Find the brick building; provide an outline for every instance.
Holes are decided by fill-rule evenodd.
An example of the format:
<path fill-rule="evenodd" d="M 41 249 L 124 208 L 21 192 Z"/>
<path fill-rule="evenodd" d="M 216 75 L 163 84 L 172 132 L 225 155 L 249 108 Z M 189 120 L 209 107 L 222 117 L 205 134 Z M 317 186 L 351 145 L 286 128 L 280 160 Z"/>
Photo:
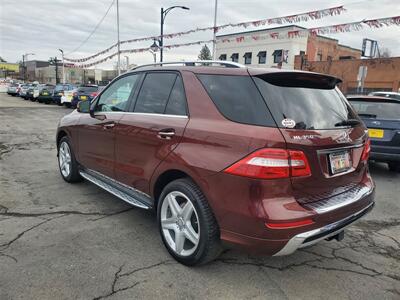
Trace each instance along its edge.
<path fill-rule="evenodd" d="M 360 67 L 365 68 L 366 72 L 363 93 L 366 94 L 373 91 L 389 91 L 400 92 L 400 57 L 387 58 L 365 59 L 328 60 L 322 61 L 310 61 L 307 55 L 297 55 L 295 58 L 295 69 L 299 69 L 332 75 L 341 78 L 344 82 L 339 86 L 344 94 L 351 94 L 360 93 L 358 77 Z"/>

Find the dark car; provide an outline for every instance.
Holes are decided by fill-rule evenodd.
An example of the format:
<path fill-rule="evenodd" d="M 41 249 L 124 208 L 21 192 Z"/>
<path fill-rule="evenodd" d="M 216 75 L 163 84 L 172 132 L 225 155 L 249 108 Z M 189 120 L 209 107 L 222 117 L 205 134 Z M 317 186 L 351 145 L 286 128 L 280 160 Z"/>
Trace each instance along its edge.
<path fill-rule="evenodd" d="M 76 107 L 77 103 L 80 101 L 90 101 L 95 97 L 97 96 L 99 90 L 99 86 L 95 85 L 84 85 L 79 87 L 78 87 L 77 91 L 73 95 L 73 97 L 71 101 L 71 105 L 72 107 Z"/>
<path fill-rule="evenodd" d="M 363 121 L 368 128 L 371 141 L 371 150 L 370 159 L 388 163 L 390 170 L 400 172 L 400 100 L 397 100 L 384 97 L 364 96 L 352 96 L 347 98 Z"/>
<path fill-rule="evenodd" d="M 50 84 L 45 84 L 47 85 L 43 85 L 39 91 L 38 102 L 41 103 L 50 104 L 53 100 L 53 94 L 55 87 L 54 85 Z"/>
<path fill-rule="evenodd" d="M 61 102 L 61 98 L 64 94 L 65 91 L 70 91 L 76 88 L 74 85 L 68 84 L 58 84 L 54 89 L 52 97 L 53 102 L 57 104 L 58 105 L 62 105 Z"/>
<path fill-rule="evenodd" d="M 181 263 L 191 265 L 206 263 L 218 256 L 224 247 L 236 246 L 249 251 L 272 255 L 286 255 L 324 239 L 342 239 L 344 228 L 370 211 L 374 204 L 374 184 L 368 172 L 369 140 L 366 128 L 336 85 L 341 81 L 337 78 L 321 74 L 277 69 L 248 68 L 231 62 L 212 62 L 191 62 L 192 66 L 167 64 L 138 67 L 116 78 L 92 101 L 80 101 L 76 110 L 61 119 L 57 132 L 58 161 L 61 175 L 66 182 L 77 182 L 83 178 L 90 181 L 132 205 L 157 211 L 158 227 L 162 240 L 170 254 Z"/>
<path fill-rule="evenodd" d="M 22 97 L 26 100 L 33 100 L 34 89 L 36 85 L 31 85 L 27 90 L 25 96 L 26 97 Z"/>

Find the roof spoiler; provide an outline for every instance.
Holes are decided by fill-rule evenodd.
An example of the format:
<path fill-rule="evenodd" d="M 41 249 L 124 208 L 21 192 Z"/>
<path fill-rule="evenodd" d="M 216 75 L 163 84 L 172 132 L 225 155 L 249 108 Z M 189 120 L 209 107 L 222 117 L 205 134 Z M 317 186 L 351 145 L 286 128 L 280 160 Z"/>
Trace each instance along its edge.
<path fill-rule="evenodd" d="M 342 82 L 342 80 L 338 78 L 333 76 L 316 73 L 308 72 L 290 72 L 285 71 L 281 72 L 275 72 L 259 74 L 253 76 L 260 78 L 265 81 L 269 83 L 277 86 L 288 87 L 297 87 L 319 89 L 332 89 L 336 87 L 336 85 Z"/>

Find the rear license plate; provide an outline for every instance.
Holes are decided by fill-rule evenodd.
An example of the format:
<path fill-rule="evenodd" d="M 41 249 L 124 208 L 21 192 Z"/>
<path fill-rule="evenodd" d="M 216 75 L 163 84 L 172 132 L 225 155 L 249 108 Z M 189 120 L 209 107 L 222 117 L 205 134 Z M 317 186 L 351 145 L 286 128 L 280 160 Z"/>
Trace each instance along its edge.
<path fill-rule="evenodd" d="M 351 165 L 350 155 L 349 151 L 345 151 L 341 152 L 338 152 L 330 154 L 329 155 L 330 164 L 332 173 L 333 174 L 344 172 L 350 169 Z"/>
<path fill-rule="evenodd" d="M 71 101 L 72 97 L 71 95 L 68 95 L 67 98 L 68 101 Z"/>
<path fill-rule="evenodd" d="M 383 138 L 384 136 L 384 130 L 380 129 L 368 129 L 369 137 L 374 138 Z"/>
<path fill-rule="evenodd" d="M 46 96 L 49 94 L 45 92 L 42 94 Z"/>
<path fill-rule="evenodd" d="M 87 100 L 87 96 L 80 96 L 80 99 L 83 100 Z"/>

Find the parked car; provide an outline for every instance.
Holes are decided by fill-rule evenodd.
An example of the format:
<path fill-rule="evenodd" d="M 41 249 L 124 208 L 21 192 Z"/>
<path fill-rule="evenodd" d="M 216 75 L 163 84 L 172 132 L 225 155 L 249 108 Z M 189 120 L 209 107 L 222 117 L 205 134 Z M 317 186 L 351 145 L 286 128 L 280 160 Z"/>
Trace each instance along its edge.
<path fill-rule="evenodd" d="M 350 96 L 348 99 L 363 121 L 368 128 L 371 141 L 371 150 L 370 159 L 388 163 L 390 170 L 400 172 L 400 100 L 391 99 L 391 98 L 371 96 L 361 96 Z"/>
<path fill-rule="evenodd" d="M 74 96 L 77 92 L 77 88 L 74 88 L 74 89 L 66 91 L 64 91 L 63 95 L 61 97 L 60 101 L 60 105 L 63 105 L 69 108 L 71 107 L 71 102 Z"/>
<path fill-rule="evenodd" d="M 76 88 L 74 85 L 68 84 L 57 84 L 53 92 L 53 102 L 57 104 L 58 105 L 62 105 L 61 101 L 61 97 L 63 96 L 65 92 L 70 91 L 71 91 Z"/>
<path fill-rule="evenodd" d="M 53 100 L 53 94 L 55 87 L 54 85 L 50 84 L 45 84 L 47 85 L 43 85 L 41 89 L 39 89 L 39 95 L 37 98 L 38 102 L 41 103 L 50 104 Z"/>
<path fill-rule="evenodd" d="M 10 84 L 7 89 L 7 94 L 13 96 L 18 96 L 19 92 L 20 84 L 16 83 L 12 83 L 14 84 Z"/>
<path fill-rule="evenodd" d="M 74 93 L 72 98 L 71 101 L 71 106 L 75 108 L 78 102 L 81 101 L 90 101 L 95 97 L 96 97 L 99 91 L 99 86 L 95 85 L 85 85 L 78 87 L 76 93 Z"/>
<path fill-rule="evenodd" d="M 36 86 L 37 85 L 33 84 L 27 89 L 26 94 L 24 98 L 25 100 L 29 100 L 33 101 L 33 98 L 34 90 Z"/>
<path fill-rule="evenodd" d="M 313 73 L 275 69 L 249 68 L 230 62 L 197 62 L 190 66 L 144 66 L 131 70 L 112 81 L 92 102 L 80 101 L 76 110 L 61 119 L 57 131 L 56 145 L 61 176 L 67 182 L 77 182 L 83 178 L 92 182 L 132 205 L 157 211 L 158 228 L 163 242 L 170 254 L 178 261 L 187 265 L 203 264 L 217 257 L 224 247 L 236 246 L 249 251 L 272 255 L 286 255 L 324 239 L 343 239 L 344 228 L 365 215 L 374 206 L 374 184 L 368 172 L 369 141 L 367 130 L 344 96 L 336 86 L 341 80 L 331 76 Z"/>
<path fill-rule="evenodd" d="M 376 96 L 389 98 L 397 100 L 400 100 L 400 93 L 394 92 L 390 92 L 382 91 L 380 92 L 373 92 L 368 95 L 371 96 Z"/>
<path fill-rule="evenodd" d="M 26 95 L 27 91 L 31 85 L 27 84 L 25 84 L 20 87 L 19 96 L 24 99 L 26 98 Z"/>

